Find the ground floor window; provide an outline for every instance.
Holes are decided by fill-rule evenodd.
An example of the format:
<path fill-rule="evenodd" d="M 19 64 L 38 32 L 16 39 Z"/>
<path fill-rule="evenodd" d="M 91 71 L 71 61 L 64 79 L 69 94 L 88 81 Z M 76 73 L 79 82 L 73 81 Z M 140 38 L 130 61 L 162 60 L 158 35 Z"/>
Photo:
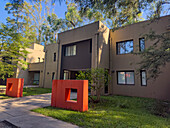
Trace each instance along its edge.
<path fill-rule="evenodd" d="M 147 82 L 146 71 L 142 70 L 140 73 L 141 79 L 141 85 L 143 86 L 147 86 Z"/>
<path fill-rule="evenodd" d="M 54 80 L 55 76 L 55 72 L 53 72 L 52 75 L 52 80 Z"/>
<path fill-rule="evenodd" d="M 34 79 L 33 84 L 38 85 L 39 84 L 40 74 L 41 73 L 34 73 Z"/>
<path fill-rule="evenodd" d="M 70 79 L 70 72 L 66 70 L 64 70 L 64 80 L 66 80 Z"/>
<path fill-rule="evenodd" d="M 122 85 L 134 85 L 135 84 L 134 79 L 134 71 L 118 71 L 117 74 L 117 84 Z"/>

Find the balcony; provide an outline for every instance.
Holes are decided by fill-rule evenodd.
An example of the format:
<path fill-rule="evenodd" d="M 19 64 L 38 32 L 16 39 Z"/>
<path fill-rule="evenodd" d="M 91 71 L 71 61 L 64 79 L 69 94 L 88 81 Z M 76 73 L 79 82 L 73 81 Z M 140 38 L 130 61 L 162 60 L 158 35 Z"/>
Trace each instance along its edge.
<path fill-rule="evenodd" d="M 28 71 L 43 71 L 44 66 L 44 62 L 40 62 L 38 63 L 32 63 L 28 65 Z"/>

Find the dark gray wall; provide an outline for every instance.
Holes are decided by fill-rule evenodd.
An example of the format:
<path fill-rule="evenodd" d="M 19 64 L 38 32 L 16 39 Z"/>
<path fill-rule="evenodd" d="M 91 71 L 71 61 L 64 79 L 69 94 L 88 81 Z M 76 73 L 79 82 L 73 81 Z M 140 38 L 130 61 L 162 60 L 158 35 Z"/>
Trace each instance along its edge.
<path fill-rule="evenodd" d="M 86 69 L 91 68 L 91 51 L 92 53 L 91 49 L 92 41 L 91 39 L 87 40 L 74 43 L 70 43 L 69 45 L 63 45 L 62 48 L 61 69 L 61 80 L 63 77 L 63 70 L 76 69 Z M 76 55 L 74 56 L 65 56 L 65 47 L 70 45 L 74 45 L 75 44 L 76 46 Z"/>

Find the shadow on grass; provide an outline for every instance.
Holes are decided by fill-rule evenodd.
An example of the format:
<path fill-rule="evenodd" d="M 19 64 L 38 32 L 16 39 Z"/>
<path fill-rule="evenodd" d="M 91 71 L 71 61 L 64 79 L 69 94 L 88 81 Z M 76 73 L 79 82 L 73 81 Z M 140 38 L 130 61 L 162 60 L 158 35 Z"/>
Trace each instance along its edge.
<path fill-rule="evenodd" d="M 102 99 L 101 103 L 95 104 L 89 104 L 89 111 L 85 112 L 81 112 L 73 111 L 62 109 L 50 107 L 36 109 L 32 111 L 37 112 L 43 114 L 47 116 L 50 116 L 54 118 L 75 124 L 79 126 L 86 127 L 108 127 L 106 128 L 113 127 L 122 127 L 120 128 L 129 127 L 170 127 L 170 118 L 166 118 L 160 117 L 154 115 L 147 109 L 145 108 L 153 106 L 155 102 L 156 101 L 152 99 L 140 98 L 133 97 L 113 96 L 104 96 L 106 97 L 102 97 Z"/>

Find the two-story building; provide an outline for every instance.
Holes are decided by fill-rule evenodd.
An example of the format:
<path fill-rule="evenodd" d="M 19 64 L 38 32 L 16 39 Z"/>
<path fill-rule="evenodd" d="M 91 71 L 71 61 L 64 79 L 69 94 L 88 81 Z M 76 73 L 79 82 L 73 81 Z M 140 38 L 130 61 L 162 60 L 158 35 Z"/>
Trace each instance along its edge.
<path fill-rule="evenodd" d="M 158 34 L 164 33 L 170 31 L 170 16 L 165 16 L 155 21 L 144 21 L 130 25 L 125 26 L 114 31 L 109 29 L 100 21 L 70 30 L 63 32 L 58 34 L 58 40 L 56 43 L 48 45 L 45 47 L 37 44 L 33 44 L 29 50 L 31 51 L 26 61 L 30 63 L 28 70 L 24 71 L 18 69 L 16 75 L 17 78 L 25 78 L 25 84 L 39 84 L 40 87 L 51 88 L 53 79 L 76 79 L 76 74 L 80 71 L 86 70 L 92 68 L 103 68 L 110 71 L 109 72 L 111 76 L 111 80 L 110 84 L 103 89 L 103 94 L 124 95 L 131 96 L 144 97 L 155 98 L 159 99 L 170 100 L 170 63 L 166 64 L 166 66 L 161 68 L 162 74 L 155 80 L 147 80 L 147 76 L 149 72 L 145 70 L 140 71 L 140 73 L 136 73 L 139 66 L 137 63 L 141 60 L 140 56 L 134 55 L 133 52 L 141 51 L 150 46 L 156 41 L 146 40 L 143 35 L 148 34 L 151 29 Z"/>
<path fill-rule="evenodd" d="M 98 67 L 108 69 L 111 75 L 111 84 L 103 90 L 103 94 L 106 93 L 117 95 L 121 95 L 134 96 L 155 98 L 162 99 L 170 100 L 170 80 L 168 79 L 170 75 L 170 63 L 160 69 L 164 72 L 155 80 L 147 80 L 147 76 L 148 72 L 144 70 L 137 74 L 137 70 L 139 66 L 137 63 L 141 60 L 139 56 L 133 54 L 133 52 L 137 52 L 145 49 L 152 45 L 154 41 L 144 39 L 143 35 L 148 34 L 151 29 L 156 33 L 159 34 L 170 31 L 169 27 L 170 25 L 170 16 L 166 16 L 154 21 L 144 21 L 123 27 L 113 31 L 108 28 L 101 22 L 96 22 L 64 32 L 58 34 L 58 39 L 57 43 L 53 44 L 47 45 L 45 49 L 45 57 L 43 83 L 41 86 L 42 87 L 52 88 L 52 79 L 76 79 L 76 75 L 80 70 L 84 70 Z"/>

